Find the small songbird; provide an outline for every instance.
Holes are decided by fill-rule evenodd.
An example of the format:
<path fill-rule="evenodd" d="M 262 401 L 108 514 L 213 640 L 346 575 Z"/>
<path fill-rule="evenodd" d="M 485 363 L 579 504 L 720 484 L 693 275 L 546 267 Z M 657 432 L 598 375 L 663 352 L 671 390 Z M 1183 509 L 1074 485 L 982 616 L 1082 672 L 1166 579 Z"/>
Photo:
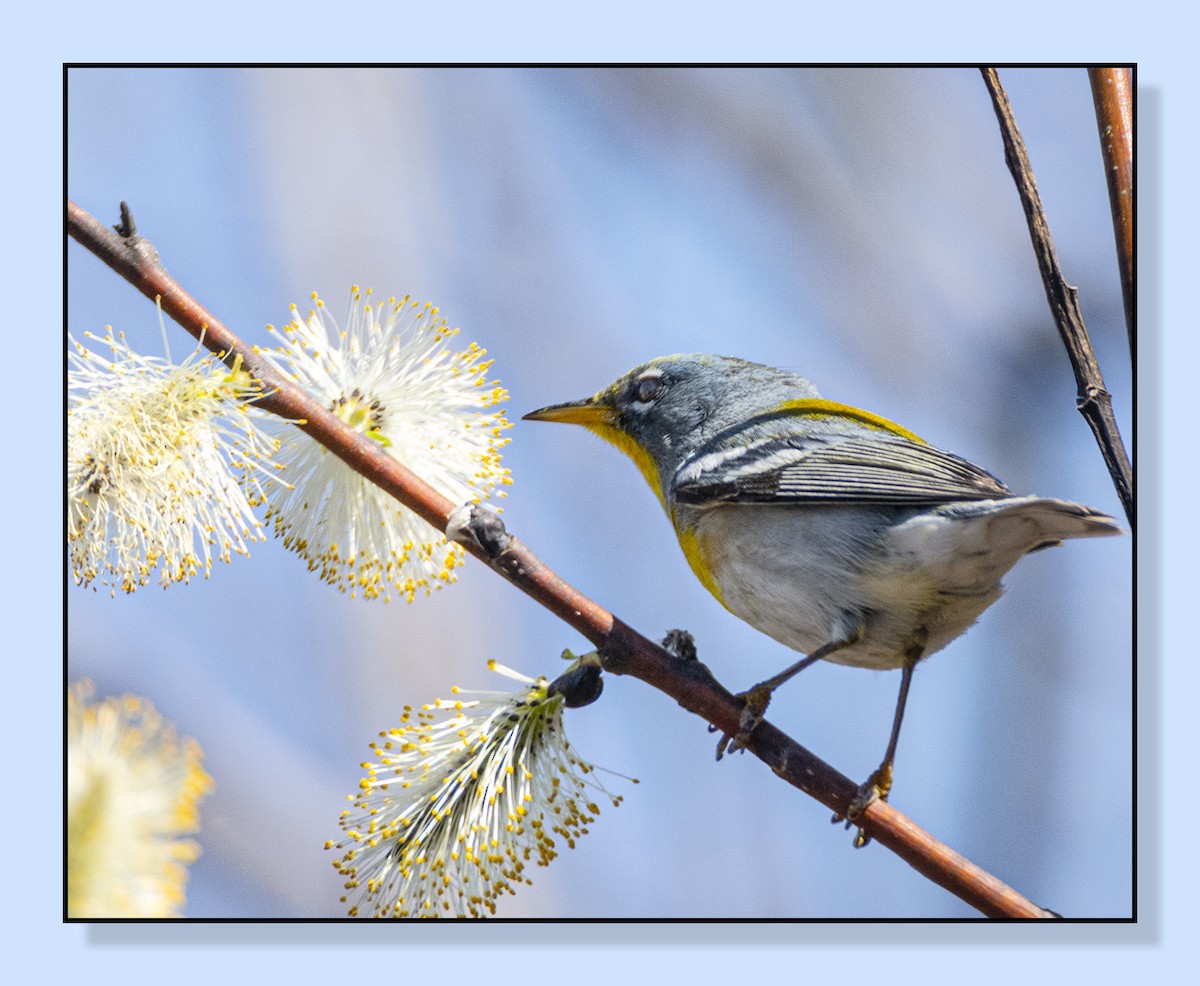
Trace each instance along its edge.
<path fill-rule="evenodd" d="M 989 473 L 876 414 L 821 398 L 813 383 L 794 373 L 730 357 L 685 354 L 661 357 L 633 369 L 594 396 L 533 411 L 524 419 L 580 424 L 611 442 L 633 460 L 663 505 L 691 568 L 706 588 L 732 613 L 806 657 L 741 694 L 745 701 L 737 736 L 723 738 L 717 754 L 745 746 L 777 687 L 817 660 L 873 669 L 903 670 L 891 736 L 881 765 L 860 788 L 847 817 L 852 820 L 875 798 L 887 799 L 904 707 L 915 665 L 967 630 L 1002 593 L 1001 578 L 1024 554 L 1068 539 L 1123 533 L 1114 518 L 1079 503 L 1015 494 Z M 856 845 L 869 840 L 860 829 Z"/>

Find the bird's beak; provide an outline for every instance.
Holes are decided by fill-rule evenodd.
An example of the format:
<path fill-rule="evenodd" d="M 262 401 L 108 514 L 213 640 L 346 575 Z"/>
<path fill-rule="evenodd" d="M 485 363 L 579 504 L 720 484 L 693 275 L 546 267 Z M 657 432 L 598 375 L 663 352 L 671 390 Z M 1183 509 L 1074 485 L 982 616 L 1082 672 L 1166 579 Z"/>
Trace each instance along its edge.
<path fill-rule="evenodd" d="M 546 421 L 568 423 L 586 426 L 613 425 L 613 412 L 611 406 L 597 397 L 548 406 L 523 415 L 523 420 Z"/>

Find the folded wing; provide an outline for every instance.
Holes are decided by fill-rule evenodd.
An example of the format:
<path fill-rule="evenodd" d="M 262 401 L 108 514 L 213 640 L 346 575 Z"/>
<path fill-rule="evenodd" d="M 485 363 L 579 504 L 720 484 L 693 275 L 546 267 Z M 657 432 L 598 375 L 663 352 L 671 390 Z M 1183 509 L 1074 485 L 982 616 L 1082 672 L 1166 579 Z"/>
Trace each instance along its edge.
<path fill-rule="evenodd" d="M 672 481 L 674 501 L 698 507 L 726 502 L 754 503 L 927 505 L 1008 497 L 1014 494 L 992 475 L 958 456 L 901 436 L 883 432 L 867 434 L 783 435 L 766 436 L 736 447 L 714 439 L 683 463 Z"/>

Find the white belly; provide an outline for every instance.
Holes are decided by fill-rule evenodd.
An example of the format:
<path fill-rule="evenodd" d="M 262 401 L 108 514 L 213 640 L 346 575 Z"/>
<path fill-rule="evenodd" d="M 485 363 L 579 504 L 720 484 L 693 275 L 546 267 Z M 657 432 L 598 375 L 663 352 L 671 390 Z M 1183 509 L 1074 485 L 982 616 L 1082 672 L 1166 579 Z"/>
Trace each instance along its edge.
<path fill-rule="evenodd" d="M 723 605 L 746 622 L 784 644 L 806 654 L 830 642 L 860 635 L 855 643 L 828 655 L 831 662 L 875 669 L 901 668 L 914 642 L 925 637 L 924 655 L 936 652 L 967 629 L 1001 593 L 1000 577 L 1029 548 L 982 554 L 963 542 L 967 528 L 988 523 L 983 519 L 949 519 L 931 511 L 884 512 L 842 508 L 729 504 L 690 512 L 684 521 L 693 526 L 699 547 L 713 573 Z"/>

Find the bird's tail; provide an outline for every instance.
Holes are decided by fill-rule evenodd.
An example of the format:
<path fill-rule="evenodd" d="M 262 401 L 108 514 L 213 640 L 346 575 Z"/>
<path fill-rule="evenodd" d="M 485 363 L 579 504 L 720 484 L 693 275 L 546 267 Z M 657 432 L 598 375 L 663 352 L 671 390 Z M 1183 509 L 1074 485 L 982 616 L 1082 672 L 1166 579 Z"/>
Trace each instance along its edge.
<path fill-rule="evenodd" d="M 1125 533 L 1116 519 L 1091 507 L 1063 500 L 1027 496 L 955 505 L 952 512 L 963 519 L 987 515 L 990 536 L 1022 548 L 1024 553 L 1057 544 L 1066 539 L 1117 535 Z"/>

